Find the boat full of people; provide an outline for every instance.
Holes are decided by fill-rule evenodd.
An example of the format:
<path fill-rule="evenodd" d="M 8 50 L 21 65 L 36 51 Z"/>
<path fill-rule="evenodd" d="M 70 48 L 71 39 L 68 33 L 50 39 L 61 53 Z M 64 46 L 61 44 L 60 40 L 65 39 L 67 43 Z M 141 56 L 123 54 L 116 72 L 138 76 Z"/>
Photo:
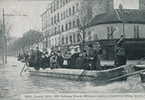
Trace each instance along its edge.
<path fill-rule="evenodd" d="M 68 56 L 63 56 L 61 52 L 62 51 L 51 51 L 50 55 L 48 52 L 41 52 L 37 46 L 37 49 L 36 50 L 32 50 L 28 53 L 24 53 L 23 56 L 18 55 L 18 60 L 25 62 L 25 64 L 29 70 L 31 76 L 32 75 L 43 76 L 60 78 L 64 78 L 74 80 L 97 81 L 98 82 L 108 82 L 115 81 L 126 80 L 128 76 L 133 76 L 131 75 L 140 74 L 141 76 L 141 73 L 145 72 L 145 68 L 139 69 L 137 70 L 135 65 L 128 65 L 126 64 L 125 51 L 121 45 L 117 45 L 116 50 L 116 59 L 114 63 L 114 65 L 103 65 L 103 67 L 100 63 L 100 55 L 102 52 L 100 48 L 96 49 L 94 49 L 92 45 L 88 45 L 88 49 L 80 52 L 77 52 L 72 55 L 70 53 L 66 54 Z"/>

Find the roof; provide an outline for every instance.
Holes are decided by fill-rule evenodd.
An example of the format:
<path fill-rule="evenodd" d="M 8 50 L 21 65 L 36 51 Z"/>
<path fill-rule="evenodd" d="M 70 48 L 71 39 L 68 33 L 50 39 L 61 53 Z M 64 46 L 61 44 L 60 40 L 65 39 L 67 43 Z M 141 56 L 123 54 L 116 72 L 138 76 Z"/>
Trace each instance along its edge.
<path fill-rule="evenodd" d="M 88 25 L 89 26 L 87 27 L 96 25 L 100 24 L 104 24 L 117 23 L 134 23 L 145 24 L 145 11 L 139 10 L 126 10 L 128 9 L 124 10 L 125 9 L 121 10 L 122 9 L 118 10 L 120 9 L 109 12 L 98 15 L 94 17 Z"/>

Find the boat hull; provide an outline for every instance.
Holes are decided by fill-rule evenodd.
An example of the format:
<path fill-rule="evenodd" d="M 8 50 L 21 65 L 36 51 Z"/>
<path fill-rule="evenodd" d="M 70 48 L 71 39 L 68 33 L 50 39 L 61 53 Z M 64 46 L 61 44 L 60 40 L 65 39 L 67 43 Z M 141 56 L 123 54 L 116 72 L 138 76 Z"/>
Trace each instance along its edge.
<path fill-rule="evenodd" d="M 109 80 L 111 80 L 113 78 L 118 77 L 125 74 L 124 68 L 120 68 L 118 69 L 114 69 L 116 70 L 112 69 L 106 70 L 97 71 L 93 70 L 95 71 L 91 70 L 93 71 L 88 70 L 72 69 L 59 69 L 47 70 L 43 70 L 37 71 L 33 70 L 29 71 L 30 75 L 40 76 L 47 77 L 60 78 L 72 80 L 81 81 L 88 81 L 103 82 L 109 82 Z M 126 80 L 126 78 L 118 78 L 120 79 L 116 79 L 115 81 L 119 81 Z"/>
<path fill-rule="evenodd" d="M 145 70 L 145 65 L 136 65 L 135 67 L 135 71 Z M 144 82 L 145 82 L 145 71 L 141 73 L 140 72 L 141 81 Z"/>

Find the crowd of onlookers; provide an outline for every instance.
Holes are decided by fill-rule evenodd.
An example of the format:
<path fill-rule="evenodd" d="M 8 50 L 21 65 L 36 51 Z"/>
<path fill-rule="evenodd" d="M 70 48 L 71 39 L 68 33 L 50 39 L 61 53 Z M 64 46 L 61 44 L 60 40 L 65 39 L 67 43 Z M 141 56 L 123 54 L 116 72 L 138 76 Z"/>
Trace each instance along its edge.
<path fill-rule="evenodd" d="M 41 68 L 45 69 L 48 68 L 52 69 L 57 68 L 68 68 L 79 69 L 96 70 L 100 70 L 101 68 L 100 60 L 100 56 L 102 53 L 102 48 L 98 41 L 98 43 L 95 46 L 91 44 L 88 45 L 87 48 L 80 51 L 75 51 L 74 53 L 70 53 L 69 51 L 65 53 L 63 53 L 60 51 L 52 51 L 49 53 L 46 51 L 41 52 L 38 47 L 34 51 L 33 49 L 28 52 L 28 51 L 22 54 L 19 54 L 18 59 L 19 60 L 23 59 L 27 64 L 29 67 L 33 67 L 37 70 L 39 70 Z M 126 63 L 126 54 L 125 49 L 122 44 L 123 44 L 122 39 L 121 41 L 117 41 L 115 47 L 115 66 L 119 66 L 127 64 Z"/>

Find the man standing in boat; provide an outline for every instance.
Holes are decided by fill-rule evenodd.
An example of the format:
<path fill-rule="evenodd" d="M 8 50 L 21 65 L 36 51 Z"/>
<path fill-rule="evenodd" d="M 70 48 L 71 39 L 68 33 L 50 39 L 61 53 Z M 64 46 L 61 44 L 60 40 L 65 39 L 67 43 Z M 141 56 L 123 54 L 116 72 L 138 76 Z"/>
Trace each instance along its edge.
<path fill-rule="evenodd" d="M 39 47 L 36 47 L 36 53 L 35 58 L 35 62 L 36 66 L 35 64 L 35 69 L 38 70 L 40 69 L 41 63 L 40 62 L 42 53 L 39 49 Z"/>
<path fill-rule="evenodd" d="M 120 67 L 118 66 L 125 65 L 127 61 L 126 55 L 126 51 L 125 48 L 123 44 L 124 44 L 124 37 L 122 34 L 121 37 L 119 41 L 117 41 L 115 48 L 115 66 Z"/>
<path fill-rule="evenodd" d="M 59 68 L 63 67 L 63 63 L 64 59 L 60 50 L 59 52 L 58 50 L 57 55 L 57 67 Z"/>
<path fill-rule="evenodd" d="M 92 44 L 89 44 L 88 47 L 87 51 L 88 63 L 92 64 L 91 65 L 91 70 L 96 70 L 100 68 L 100 59 L 99 59 L 97 50 L 95 49 L 94 48 Z"/>
<path fill-rule="evenodd" d="M 33 49 L 32 50 L 31 48 L 30 53 L 29 66 L 30 67 L 35 67 L 35 53 Z"/>
<path fill-rule="evenodd" d="M 57 56 L 55 52 L 53 51 L 51 51 L 50 60 L 50 68 L 52 69 L 57 68 Z"/>

